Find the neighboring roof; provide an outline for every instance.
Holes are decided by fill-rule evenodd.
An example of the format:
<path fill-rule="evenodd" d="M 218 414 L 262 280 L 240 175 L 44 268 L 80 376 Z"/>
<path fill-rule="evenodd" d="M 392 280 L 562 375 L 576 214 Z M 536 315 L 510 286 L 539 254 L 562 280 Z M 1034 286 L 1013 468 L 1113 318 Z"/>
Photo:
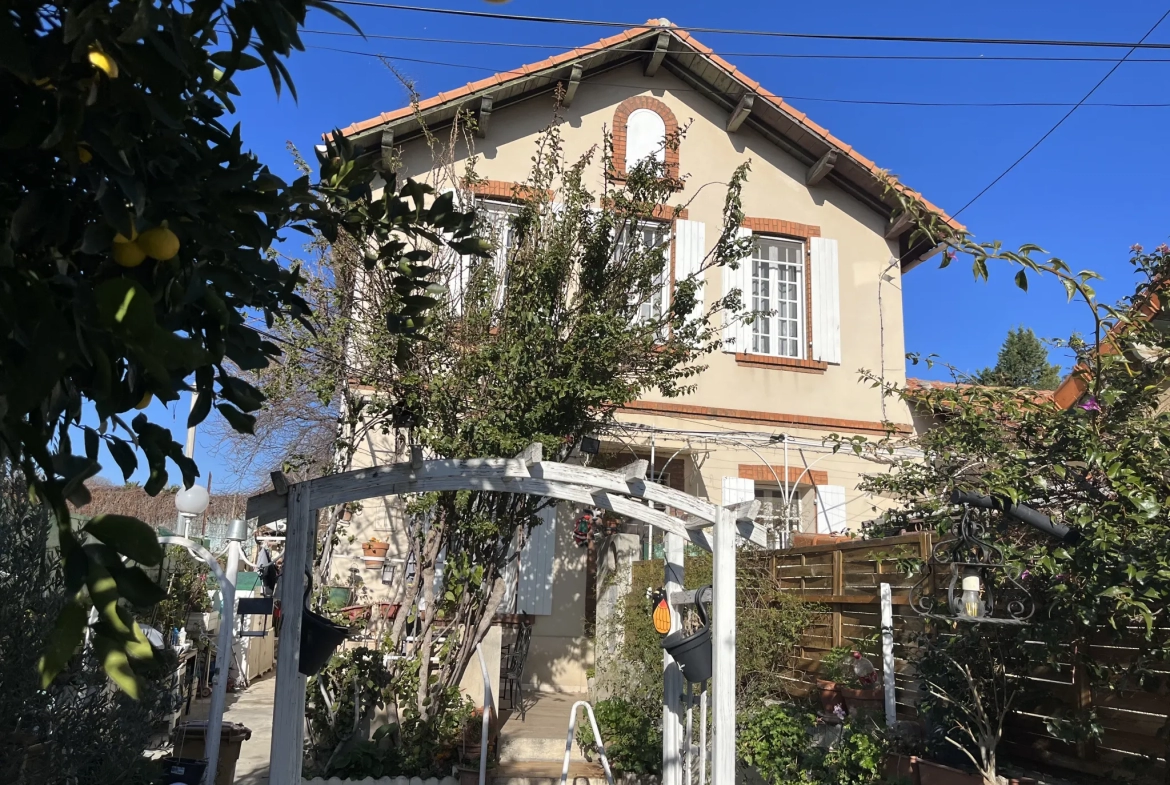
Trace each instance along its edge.
<path fill-rule="evenodd" d="M 1088 391 L 1091 378 L 1090 369 L 1082 363 L 1078 363 L 1054 393 L 1054 401 L 1059 408 L 1067 409 L 1073 406 L 1085 396 Z M 1164 302 L 1157 292 L 1151 291 L 1139 299 L 1131 309 L 1131 319 L 1146 321 L 1157 322 L 1159 327 L 1170 321 L 1170 316 L 1167 312 L 1168 304 Z M 1116 353 L 1118 349 L 1114 339 L 1118 331 L 1124 327 L 1124 322 L 1117 322 L 1110 329 L 1101 345 L 1101 352 L 1107 355 Z M 1165 282 L 1160 282 L 1156 285 L 1160 288 Z"/>
<path fill-rule="evenodd" d="M 913 378 L 907 378 L 906 389 L 910 394 L 946 390 L 960 390 L 996 389 L 992 386 L 969 383 L 952 382 L 933 380 L 925 380 Z M 1056 391 L 1046 390 L 1034 390 L 1020 387 L 1021 392 L 1025 390 L 1031 395 L 1033 403 L 1042 403 L 1051 402 L 1055 400 Z"/>
<path fill-rule="evenodd" d="M 394 145 L 421 132 L 420 113 L 432 127 L 453 120 L 462 106 L 477 98 L 490 97 L 493 111 L 536 94 L 553 90 L 557 83 L 568 84 L 574 69 L 580 67 L 580 80 L 648 57 L 666 48 L 661 66 L 730 112 L 744 96 L 756 96 L 747 122 L 770 141 L 808 165 L 835 151 L 838 158 L 827 179 L 888 218 L 897 200 L 884 192 L 887 172 L 781 98 L 761 86 L 686 32 L 664 19 L 651 19 L 642 27 L 633 28 L 586 46 L 483 79 L 419 102 L 417 109 L 411 105 L 346 127 L 340 132 L 363 146 L 380 143 L 384 131 Z M 909 248 L 910 226 L 890 226 L 902 245 L 903 271 L 907 271 L 938 249 L 924 245 Z M 961 231 L 965 227 L 914 191 L 897 182 L 898 190 L 920 201 L 953 228 Z"/>

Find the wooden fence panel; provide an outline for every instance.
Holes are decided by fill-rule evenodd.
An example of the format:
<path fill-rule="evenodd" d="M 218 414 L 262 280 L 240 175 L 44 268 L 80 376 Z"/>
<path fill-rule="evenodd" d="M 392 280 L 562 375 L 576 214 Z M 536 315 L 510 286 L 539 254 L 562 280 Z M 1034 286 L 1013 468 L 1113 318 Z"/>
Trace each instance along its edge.
<path fill-rule="evenodd" d="M 875 540 L 852 540 L 798 547 L 765 555 L 775 581 L 784 589 L 827 607 L 826 613 L 817 617 L 800 641 L 791 672 L 784 674 L 794 695 L 814 690 L 824 656 L 834 647 L 852 643 L 863 649 L 877 668 L 881 669 L 880 643 L 862 643 L 880 632 L 879 584 L 890 583 L 893 595 L 895 701 L 899 718 L 915 719 L 921 689 L 914 666 L 918 638 L 926 629 L 925 620 L 909 608 L 909 589 L 917 579 L 898 571 L 896 561 L 907 558 L 928 559 L 931 548 L 931 534 L 923 532 Z M 1130 773 L 1132 777 L 1164 779 L 1170 735 L 1170 693 L 1091 690 L 1082 670 L 1074 667 L 1077 656 L 1074 642 L 1069 643 L 1067 661 L 1062 656 L 1057 666 L 1043 666 L 1022 677 L 1044 686 L 1045 700 L 1029 712 L 1015 712 L 1006 723 L 1003 747 L 1009 754 L 1100 776 Z M 1057 740 L 1048 729 L 1049 720 L 1094 709 L 1104 731 L 1099 742 L 1073 744 Z M 1089 637 L 1088 650 L 1095 660 L 1121 665 L 1134 663 L 1139 649 L 1102 631 Z"/>

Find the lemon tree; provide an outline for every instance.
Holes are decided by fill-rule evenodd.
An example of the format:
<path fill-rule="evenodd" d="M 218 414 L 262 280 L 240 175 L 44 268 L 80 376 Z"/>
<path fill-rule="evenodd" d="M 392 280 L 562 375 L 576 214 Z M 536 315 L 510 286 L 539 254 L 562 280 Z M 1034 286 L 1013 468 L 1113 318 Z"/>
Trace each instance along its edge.
<path fill-rule="evenodd" d="M 54 512 L 59 525 L 67 601 L 41 662 L 46 684 L 69 662 L 82 640 L 91 605 L 98 609 L 93 646 L 120 687 L 136 693 L 135 667 L 151 653 L 127 607 L 151 606 L 165 595 L 144 570 L 163 558 L 154 532 L 141 521 L 115 516 L 89 522 L 84 531 L 70 529 L 67 503 L 87 500 L 86 482 L 109 455 L 129 478 L 143 458 L 149 470 L 148 493 L 161 491 L 175 467 L 189 487 L 199 472 L 169 431 L 135 410 L 154 398 L 173 403 L 192 379 L 197 400 L 188 423 L 197 425 L 215 409 L 237 430 L 249 432 L 264 395 L 232 371 L 261 369 L 281 352 L 263 330 L 277 317 L 312 322 L 297 268 L 280 265 L 270 248 L 293 231 L 334 241 L 344 233 L 366 250 L 366 267 L 393 276 L 398 298 L 387 304 L 387 318 L 408 348 L 442 289 L 430 280 L 429 248 L 445 242 L 464 254 L 480 252 L 472 218 L 422 184 L 388 182 L 379 199 L 371 196 L 379 162 L 357 156 L 346 142 L 329 143 L 319 156 L 320 177 L 284 182 L 246 149 L 231 116 L 240 92 L 233 79 L 242 69 L 267 68 L 276 90 L 295 92 L 283 59 L 303 47 L 298 34 L 311 8 L 349 20 L 324 0 L 200 0 L 196 3 L 11 0 L 0 14 L 0 253 L 0 460 L 20 467 L 37 498 Z M 86 403 L 97 412 L 97 428 L 81 422 Z"/>

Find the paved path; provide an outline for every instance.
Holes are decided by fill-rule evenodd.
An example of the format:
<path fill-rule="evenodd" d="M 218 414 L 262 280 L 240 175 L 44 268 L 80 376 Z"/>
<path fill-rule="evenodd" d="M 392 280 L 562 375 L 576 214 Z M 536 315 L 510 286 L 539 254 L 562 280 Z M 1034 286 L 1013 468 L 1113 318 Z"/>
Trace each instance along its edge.
<path fill-rule="evenodd" d="M 275 687 L 275 677 L 272 671 L 265 676 L 255 681 L 245 691 L 227 694 L 227 705 L 224 715 L 224 721 L 243 724 L 252 731 L 251 738 L 243 743 L 237 764 L 235 785 L 269 785 L 269 760 L 271 740 L 271 729 Z M 205 699 L 192 704 L 191 719 L 206 719 L 209 701 Z"/>

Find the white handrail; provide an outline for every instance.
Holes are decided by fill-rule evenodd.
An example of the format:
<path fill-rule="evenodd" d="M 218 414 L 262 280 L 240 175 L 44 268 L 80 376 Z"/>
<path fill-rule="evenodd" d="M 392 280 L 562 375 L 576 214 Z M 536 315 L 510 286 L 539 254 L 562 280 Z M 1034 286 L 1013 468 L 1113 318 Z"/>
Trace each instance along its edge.
<path fill-rule="evenodd" d="M 614 785 L 614 779 L 605 753 L 604 746 L 592 707 L 588 701 L 577 701 L 571 708 L 566 746 L 560 783 L 565 785 L 568 775 L 572 746 L 574 741 L 577 718 L 577 711 L 579 707 L 584 706 L 587 712 L 602 765 L 609 785 Z"/>
<path fill-rule="evenodd" d="M 490 716 L 495 710 L 492 698 L 491 683 L 489 674 L 481 648 L 481 644 L 477 644 L 476 650 L 480 665 L 483 679 L 483 717 L 481 735 L 480 766 L 478 785 L 486 785 L 486 774 Z"/>

